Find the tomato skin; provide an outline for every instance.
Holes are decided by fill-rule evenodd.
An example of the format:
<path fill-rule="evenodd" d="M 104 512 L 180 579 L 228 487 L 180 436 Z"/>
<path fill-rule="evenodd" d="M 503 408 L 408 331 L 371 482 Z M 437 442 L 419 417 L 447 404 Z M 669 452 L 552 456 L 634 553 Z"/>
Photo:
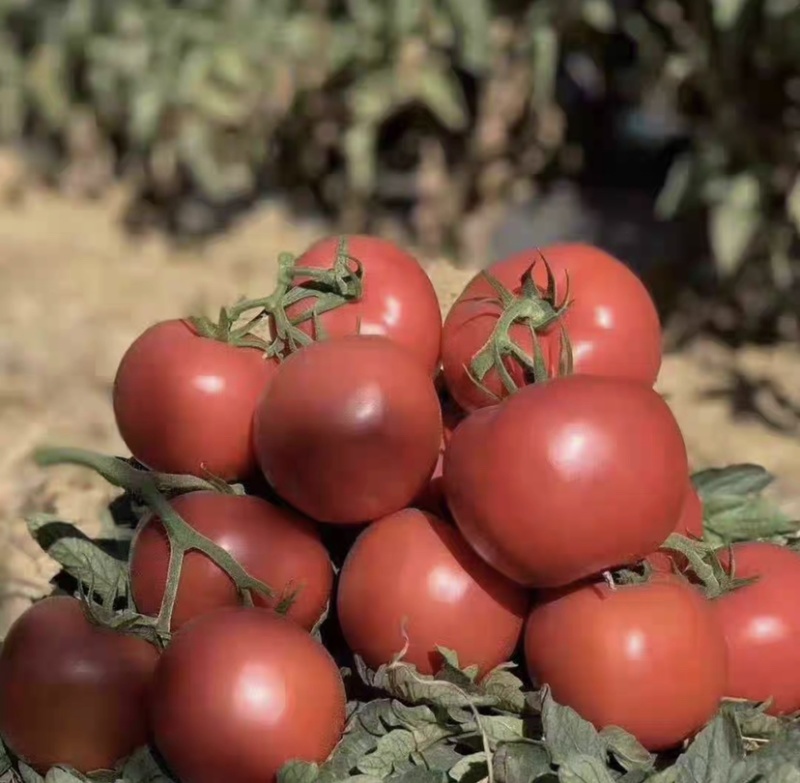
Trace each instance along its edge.
<path fill-rule="evenodd" d="M 598 728 L 615 725 L 627 730 L 652 752 L 672 748 L 699 730 L 714 715 L 725 693 L 727 653 L 724 637 L 709 602 L 689 585 L 670 575 L 656 574 L 650 583 L 612 588 L 604 583 L 582 584 L 558 592 L 532 610 L 525 628 L 525 656 L 531 678 L 540 685 L 549 684 L 555 701 L 571 707 Z"/>
<path fill-rule="evenodd" d="M 199 336 L 187 321 L 171 320 L 154 324 L 133 342 L 121 360 L 114 383 L 113 400 L 115 416 L 121 436 L 136 459 L 155 471 L 206 476 L 210 474 L 230 481 L 250 477 L 256 467 L 252 444 L 252 417 L 257 401 L 277 368 L 277 362 L 267 359 L 256 349 L 236 347 L 216 340 Z"/>
<path fill-rule="evenodd" d="M 583 244 L 557 244 L 539 249 L 522 251 L 494 264 L 486 271 L 514 293 L 519 295 L 521 277 L 535 261 L 534 280 L 543 291 L 548 283 L 542 257 L 546 259 L 556 279 L 560 305 L 567 288 L 567 273 L 572 304 L 562 319 L 572 345 L 575 373 L 634 379 L 652 386 L 657 377 L 661 362 L 661 331 L 657 310 L 645 286 L 629 268 L 601 249 Z M 460 406 L 469 411 L 492 404 L 508 394 L 494 368 L 489 371 L 482 382 L 497 398 L 488 395 L 471 380 L 465 369 L 489 339 L 502 311 L 495 291 L 481 274 L 468 284 L 447 315 L 442 334 L 442 363 L 448 389 Z M 557 373 L 562 330 L 555 326 L 539 335 L 540 345 L 551 375 Z M 533 341 L 527 324 L 518 323 L 511 327 L 511 337 L 529 356 L 533 356 Z M 526 383 L 523 371 L 517 363 L 508 359 L 507 366 L 518 387 Z"/>
<path fill-rule="evenodd" d="M 443 420 L 443 430 L 438 457 L 433 472 L 430 477 L 427 484 L 422 491 L 415 499 L 412 505 L 439 517 L 448 518 L 449 514 L 446 501 L 443 482 L 443 476 L 444 454 L 448 445 L 454 429 L 463 418 L 464 414 L 450 405 L 443 404 L 442 408 Z"/>
<path fill-rule="evenodd" d="M 42 774 L 56 764 L 68 765 L 84 773 L 114 767 L 115 763 L 146 743 L 148 730 L 147 707 L 150 686 L 158 658 L 158 651 L 144 640 L 96 625 L 88 618 L 81 603 L 68 595 L 44 598 L 20 616 L 7 633 L 0 656 L 0 732 L 5 743 L 20 757 Z"/>
<path fill-rule="evenodd" d="M 690 479 L 688 483 L 680 517 L 673 532 L 697 540 L 702 540 L 704 533 L 703 503 Z M 677 552 L 656 551 L 646 559 L 654 569 L 666 572 L 670 572 L 675 570 L 684 571 L 689 565 L 685 557 Z"/>
<path fill-rule="evenodd" d="M 340 574 L 337 602 L 339 620 L 347 643 L 372 668 L 389 663 L 404 646 L 402 631 L 404 618 L 410 645 L 404 660 L 415 665 L 422 674 L 434 674 L 443 661 L 435 648 L 439 645 L 457 651 L 461 666 L 478 665 L 482 675 L 507 660 L 513 652 L 521 633 L 529 602 L 528 592 L 494 571 L 474 553 L 455 527 L 418 509 L 405 509 L 375 522 L 363 531 L 350 551 Z"/>
<path fill-rule="evenodd" d="M 403 346 L 414 354 L 430 374 L 434 374 L 439 362 L 442 322 L 441 311 L 433 284 L 417 259 L 395 244 L 379 237 L 364 235 L 347 235 L 347 253 L 361 263 L 364 274 L 362 299 L 320 315 L 319 319 L 327 335 L 333 337 L 361 334 L 383 335 Z M 331 236 L 315 242 L 296 261 L 296 267 L 332 268 L 335 259 L 340 236 Z M 288 317 L 295 318 L 313 306 L 313 300 L 307 299 L 287 308 Z M 311 336 L 315 336 L 313 323 L 307 320 L 298 327 Z"/>
<path fill-rule="evenodd" d="M 191 527 L 229 552 L 251 575 L 270 586 L 276 593 L 276 599 L 270 600 L 260 594 L 253 594 L 256 606 L 270 607 L 295 588 L 302 588 L 286 616 L 310 631 L 323 613 L 330 597 L 333 580 L 333 569 L 326 550 L 313 523 L 296 512 L 277 507 L 258 497 L 220 494 L 213 492 L 192 492 L 174 498 L 171 502 L 173 508 Z M 193 618 L 224 606 L 239 606 L 240 598 L 231 579 L 203 554 L 196 550 L 185 554 L 177 597 L 173 610 L 172 629 L 177 629 Z M 138 530 L 131 556 L 131 588 L 135 603 L 141 613 L 158 615 L 165 588 L 169 557 L 169 541 L 160 520 L 151 518 Z"/>
<path fill-rule="evenodd" d="M 641 560 L 660 546 L 674 528 L 681 511 L 688 469 L 685 445 L 678 425 L 664 400 L 650 388 L 637 382 L 583 375 L 560 378 L 524 388 L 499 405 L 474 412 L 454 432 L 444 458 L 444 485 L 449 508 L 464 537 L 493 567 L 522 584 L 533 587 L 558 587 L 616 566 Z"/>
<path fill-rule="evenodd" d="M 280 495 L 305 514 L 321 522 L 352 523 L 371 521 L 403 508 L 422 490 L 432 473 L 439 450 L 442 433 L 441 412 L 432 379 L 408 352 L 383 336 L 349 336 L 316 343 L 286 358 L 256 409 L 254 434 L 257 454 L 264 475 Z"/>
<path fill-rule="evenodd" d="M 800 554 L 778 545 L 759 542 L 736 543 L 720 557 L 728 565 L 732 556 L 735 576 L 746 580 L 757 576 L 757 580 L 711 602 L 727 639 L 730 663 L 727 696 L 762 702 L 772 698 L 768 713 L 785 716 L 800 710 L 800 669 L 798 665 L 798 645 L 800 641 Z"/>
<path fill-rule="evenodd" d="M 293 622 L 262 609 L 240 607 L 222 609 L 194 620 L 181 629 L 163 654 L 155 676 L 152 705 L 152 721 L 154 742 L 177 777 L 188 783 L 271 783 L 284 762 L 293 759 L 321 762 L 329 755 L 342 734 L 345 718 L 345 691 L 337 666 L 324 647 Z"/>

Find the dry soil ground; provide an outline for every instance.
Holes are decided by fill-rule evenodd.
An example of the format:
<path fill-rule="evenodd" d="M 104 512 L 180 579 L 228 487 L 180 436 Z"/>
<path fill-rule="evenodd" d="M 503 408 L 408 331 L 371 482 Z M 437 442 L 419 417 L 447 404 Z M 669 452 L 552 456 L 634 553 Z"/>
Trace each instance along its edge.
<path fill-rule="evenodd" d="M 115 430 L 110 403 L 111 383 L 119 357 L 138 333 L 156 319 L 209 309 L 242 295 L 253 295 L 270 289 L 277 252 L 302 248 L 321 231 L 319 226 L 293 221 L 278 207 L 264 207 L 230 233 L 199 250 L 176 250 L 159 238 L 133 239 L 119 230 L 121 195 L 96 203 L 73 203 L 54 194 L 36 190 L 0 209 L 0 638 L 11 620 L 45 589 L 54 569 L 25 535 L 24 516 L 37 511 L 54 511 L 91 529 L 112 492 L 101 481 L 77 469 L 38 470 L 28 459 L 34 446 L 45 443 L 71 444 L 124 454 L 124 448 Z M 797 411 L 800 407 L 800 357 L 795 348 L 750 349 L 736 353 L 705 341 L 680 354 L 665 357 L 660 383 L 683 427 L 694 467 L 749 461 L 763 464 L 780 477 L 778 489 L 782 502 L 799 507 L 792 488 L 800 487 L 800 443 Z M 446 308 L 472 272 L 456 269 L 440 258 L 427 266 Z"/>

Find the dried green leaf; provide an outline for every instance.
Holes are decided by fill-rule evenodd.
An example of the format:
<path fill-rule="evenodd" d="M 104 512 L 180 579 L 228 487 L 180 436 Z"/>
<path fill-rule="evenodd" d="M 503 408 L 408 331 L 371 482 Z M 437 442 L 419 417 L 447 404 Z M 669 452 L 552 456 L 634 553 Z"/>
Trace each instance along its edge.
<path fill-rule="evenodd" d="M 126 559 L 127 553 L 127 542 L 121 541 L 113 542 L 115 546 L 113 555 L 83 533 L 78 528 L 51 515 L 39 514 L 27 519 L 28 530 L 44 552 L 61 565 L 68 574 L 99 595 L 106 601 L 127 595 L 128 583 Z"/>
<path fill-rule="evenodd" d="M 320 772 L 319 766 L 315 763 L 298 760 L 294 760 L 286 763 L 279 771 L 277 777 L 277 783 L 314 783 L 319 778 Z"/>
<path fill-rule="evenodd" d="M 175 783 L 164 771 L 155 759 L 149 747 L 142 747 L 134 752 L 123 765 L 121 776 L 115 783 Z"/>
<path fill-rule="evenodd" d="M 386 777 L 398 770 L 398 766 L 409 759 L 412 754 L 420 752 L 442 739 L 451 735 L 453 731 L 448 727 L 431 723 L 421 727 L 417 727 L 412 730 L 406 729 L 395 729 L 380 737 L 374 750 L 359 760 L 356 766 L 362 773 L 381 778 Z"/>
<path fill-rule="evenodd" d="M 563 764 L 576 755 L 588 756 L 605 761 L 607 751 L 605 742 L 592 724 L 580 717 L 576 711 L 569 707 L 560 705 L 554 701 L 549 689 L 544 689 L 542 700 L 542 720 L 545 743 L 553 762 L 557 765 Z"/>
<path fill-rule="evenodd" d="M 21 761 L 18 766 L 19 776 L 23 783 L 44 783 L 44 777 L 40 775 L 28 765 Z"/>
<path fill-rule="evenodd" d="M 0 739 L 0 775 L 5 775 L 12 766 L 12 762 L 4 743 Z"/>
<path fill-rule="evenodd" d="M 541 743 L 530 740 L 520 740 L 503 744 L 495 751 L 493 759 L 493 767 L 496 783 L 531 783 L 539 778 L 551 773 L 552 768 L 550 756 L 545 746 Z"/>
<path fill-rule="evenodd" d="M 74 770 L 64 767 L 59 766 L 49 769 L 44 778 L 44 783 L 88 783 L 90 778 Z"/>
<path fill-rule="evenodd" d="M 619 727 L 611 726 L 603 728 L 600 732 L 600 736 L 608 751 L 625 771 L 652 769 L 655 762 L 655 756 L 644 748 L 635 737 Z"/>
<path fill-rule="evenodd" d="M 718 270 L 723 277 L 732 276 L 738 271 L 748 252 L 763 220 L 761 208 L 761 185 L 757 177 L 750 173 L 743 173 L 729 179 L 717 202 L 710 207 L 709 236 L 711 246 L 718 264 Z"/>
<path fill-rule="evenodd" d="M 732 770 L 731 779 L 737 783 L 753 783 L 757 780 L 772 781 L 774 775 L 776 782 L 781 780 L 793 766 L 796 770 L 800 765 L 800 729 L 796 725 L 786 727 L 768 743 L 745 759 L 740 758 Z"/>
<path fill-rule="evenodd" d="M 484 677 L 481 684 L 485 693 L 496 698 L 494 705 L 497 709 L 503 710 L 519 714 L 524 710 L 525 704 L 524 685 L 522 680 L 510 670 L 516 668 L 515 664 L 509 663 L 498 666 Z"/>
<path fill-rule="evenodd" d="M 722 710 L 697 736 L 686 751 L 678 759 L 675 764 L 675 775 L 676 783 L 728 783 L 735 764 L 744 759 L 745 753 L 744 746 L 735 719 L 728 713 Z"/>
<path fill-rule="evenodd" d="M 426 769 L 423 767 L 417 767 L 408 770 L 398 775 L 390 776 L 385 783 L 446 783 L 447 777 L 443 771 Z"/>
<path fill-rule="evenodd" d="M 448 777 L 452 780 L 458 783 L 476 783 L 486 777 L 487 771 L 486 754 L 482 751 L 462 757 L 449 771 Z"/>
<path fill-rule="evenodd" d="M 615 779 L 603 761 L 595 756 L 577 754 L 570 757 L 559 767 L 558 776 L 560 783 L 614 783 Z"/>

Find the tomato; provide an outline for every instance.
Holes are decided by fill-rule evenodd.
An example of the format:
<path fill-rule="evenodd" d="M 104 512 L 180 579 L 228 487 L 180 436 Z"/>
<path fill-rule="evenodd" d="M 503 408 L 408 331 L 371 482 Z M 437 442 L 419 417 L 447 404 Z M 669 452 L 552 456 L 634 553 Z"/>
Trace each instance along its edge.
<path fill-rule="evenodd" d="M 476 411 L 455 429 L 444 458 L 444 483 L 448 506 L 464 536 L 491 565 L 514 580 L 531 587 L 558 587 L 618 565 L 635 562 L 655 551 L 674 529 L 682 508 L 688 470 L 685 445 L 678 425 L 665 401 L 648 386 L 627 380 L 575 375 L 525 387 L 499 405 Z"/>
<path fill-rule="evenodd" d="M 702 540 L 704 533 L 703 503 L 690 479 L 687 486 L 681 514 L 673 532 L 697 540 Z M 648 556 L 647 560 L 653 568 L 663 571 L 672 571 L 676 568 L 681 571 L 687 569 L 688 563 L 684 556 L 676 552 L 658 551 Z"/>
<path fill-rule="evenodd" d="M 284 762 L 295 759 L 319 763 L 328 756 L 341 736 L 345 719 L 345 690 L 338 668 L 326 650 L 306 632 L 289 620 L 257 608 L 225 608 L 194 620 L 175 634 L 156 671 L 152 704 L 152 725 L 155 744 L 178 779 L 191 783 L 271 783 Z"/>
<path fill-rule="evenodd" d="M 319 321 L 328 337 L 336 337 L 357 334 L 384 335 L 411 351 L 431 375 L 439 364 L 442 321 L 440 308 L 435 290 L 427 274 L 414 257 L 390 241 L 375 236 L 347 235 L 347 254 L 359 262 L 363 270 L 363 295 L 359 301 L 350 303 L 321 315 Z M 296 267 L 332 268 L 341 237 L 331 236 L 315 242 L 296 261 Z M 294 319 L 313 306 L 314 299 L 307 299 L 287 308 L 287 315 Z M 315 331 L 311 321 L 306 321 L 298 327 L 313 337 Z"/>
<path fill-rule="evenodd" d="M 136 459 L 156 471 L 204 476 L 211 474 L 229 481 L 248 477 L 256 468 L 251 439 L 253 413 L 258 399 L 278 366 L 274 360 L 267 360 L 259 350 L 238 347 L 199 335 L 187 321 L 173 320 L 155 324 L 134 341 L 123 357 L 115 377 L 113 399 L 115 416 L 121 436 Z"/>
<path fill-rule="evenodd" d="M 277 600 L 299 589 L 287 616 L 310 631 L 326 608 L 332 588 L 333 570 L 326 550 L 312 522 L 291 510 L 279 508 L 257 497 L 219 494 L 212 492 L 192 492 L 171 500 L 172 507 L 191 527 L 230 553 L 251 575 L 271 587 L 277 593 Z M 191 619 L 219 607 L 240 605 L 240 598 L 232 580 L 202 553 L 190 550 L 185 556 L 172 619 L 173 630 Z M 168 538 L 159 519 L 148 519 L 137 534 L 131 556 L 131 589 L 137 609 L 144 614 L 158 615 L 165 587 L 169 557 Z M 276 602 L 258 594 L 253 596 L 256 605 L 271 606 Z"/>
<path fill-rule="evenodd" d="M 373 669 L 387 663 L 405 646 L 402 630 L 405 621 L 410 644 L 405 659 L 423 673 L 432 675 L 442 664 L 436 645 L 455 650 L 462 666 L 475 665 L 484 673 L 510 658 L 519 638 L 528 606 L 528 593 L 493 570 L 476 555 L 454 527 L 431 515 L 415 509 L 405 509 L 375 522 L 362 532 L 348 555 L 340 575 L 337 602 L 338 616 L 347 645 Z"/>
<path fill-rule="evenodd" d="M 659 751 L 674 747 L 703 727 L 716 711 L 725 692 L 727 655 L 724 637 L 710 605 L 700 593 L 677 577 L 661 574 L 648 583 L 612 588 L 604 582 L 571 587 L 547 598 L 532 610 L 525 629 L 525 656 L 531 678 L 539 685 L 549 684 L 556 702 L 571 707 L 597 727 L 619 726 L 635 736 L 648 750 Z"/>
<path fill-rule="evenodd" d="M 800 554 L 773 544 L 757 542 L 735 543 L 722 559 L 729 564 L 732 557 L 735 578 L 757 580 L 716 599 L 712 604 L 726 636 L 730 663 L 727 695 L 759 702 L 772 699 L 768 712 L 778 715 L 790 714 L 800 710 L 800 668 L 797 663 L 800 641 Z"/>
<path fill-rule="evenodd" d="M 322 522 L 347 523 L 371 521 L 405 507 L 422 489 L 432 473 L 439 450 L 442 433 L 441 412 L 432 379 L 410 353 L 383 336 L 351 336 L 315 343 L 286 358 L 255 410 L 255 441 L 259 462 L 267 480 L 283 498 L 309 516 Z"/>
<path fill-rule="evenodd" d="M 487 272 L 516 295 L 521 294 L 521 279 L 534 262 L 533 277 L 540 290 L 546 290 L 547 277 L 542 257 L 551 268 L 556 282 L 557 305 L 561 305 L 568 288 L 572 304 L 560 320 L 570 339 L 576 373 L 633 379 L 653 386 L 661 364 L 661 330 L 655 305 L 643 284 L 629 268 L 599 248 L 581 244 L 559 244 L 515 254 L 491 266 Z M 487 394 L 470 377 L 468 370 L 472 360 L 488 341 L 503 311 L 496 293 L 484 276 L 478 275 L 468 284 L 447 315 L 442 335 L 442 363 L 447 385 L 454 399 L 467 411 L 486 406 L 508 395 L 495 368 L 491 368 L 481 383 L 493 394 Z M 538 340 L 550 374 L 557 374 L 561 354 L 562 331 L 556 322 L 538 333 Z M 529 357 L 533 357 L 533 340 L 528 324 L 517 321 L 510 329 L 510 337 Z M 504 363 L 518 387 L 531 381 L 522 365 L 508 357 Z"/>
<path fill-rule="evenodd" d="M 158 658 L 158 651 L 144 640 L 97 625 L 89 619 L 81 602 L 69 596 L 54 596 L 36 603 L 18 618 L 7 634 L 0 655 L 0 732 L 5 743 L 20 757 L 42 774 L 56 764 L 68 765 L 82 772 L 113 768 L 116 763 L 146 742 L 148 733 L 147 704 L 151 682 Z"/>

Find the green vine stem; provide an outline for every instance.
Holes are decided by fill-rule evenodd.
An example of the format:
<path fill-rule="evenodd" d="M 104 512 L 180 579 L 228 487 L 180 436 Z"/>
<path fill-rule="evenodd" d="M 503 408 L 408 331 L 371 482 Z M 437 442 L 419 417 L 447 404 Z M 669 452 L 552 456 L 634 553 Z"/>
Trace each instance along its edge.
<path fill-rule="evenodd" d="M 275 290 L 267 297 L 243 300 L 230 307 L 221 309 L 217 323 L 206 317 L 192 317 L 190 322 L 200 335 L 241 347 L 251 347 L 264 351 L 267 356 L 282 358 L 287 350 L 292 352 L 314 341 L 307 333 L 297 327 L 300 323 L 316 319 L 323 314 L 360 299 L 363 294 L 363 267 L 358 260 L 349 254 L 347 236 L 342 234 L 339 239 L 331 268 L 297 267 L 295 255 L 283 252 L 278 259 L 278 276 Z M 294 319 L 289 319 L 286 310 L 307 298 L 316 301 Z M 265 340 L 253 331 L 264 319 L 270 319 L 272 335 L 270 340 Z M 250 313 L 244 323 L 239 322 Z"/>
<path fill-rule="evenodd" d="M 544 256 L 540 254 L 540 258 L 533 262 L 522 276 L 520 294 L 516 296 L 498 280 L 485 271 L 481 274 L 497 294 L 496 298 L 503 310 L 488 340 L 472 359 L 468 371 L 473 381 L 489 395 L 496 396 L 484 386 L 484 378 L 494 368 L 508 394 L 514 393 L 518 387 L 507 367 L 506 360 L 510 358 L 519 365 L 530 382 L 539 382 L 548 379 L 551 374 L 544 357 L 539 338 L 541 332 L 557 327 L 560 333 L 559 375 L 571 374 L 573 367 L 572 347 L 563 322 L 563 317 L 571 305 L 569 275 L 566 276 L 566 289 L 563 296 L 559 295 L 554 275 Z M 511 328 L 517 324 L 526 325 L 530 331 L 533 347 L 532 356 L 511 337 Z M 547 287 L 542 291 L 533 280 L 533 272 L 539 260 L 543 264 L 547 277 Z"/>
<path fill-rule="evenodd" d="M 126 490 L 139 497 L 161 521 L 169 539 L 170 553 L 165 592 L 156 622 L 156 631 L 165 638 L 168 637 L 184 559 L 187 552 L 195 550 L 204 554 L 230 577 L 245 602 L 250 603 L 254 591 L 272 600 L 275 596 L 274 591 L 267 585 L 251 576 L 232 555 L 209 539 L 196 531 L 177 513 L 162 492 L 166 477 L 155 478 L 157 474 L 135 468 L 122 459 L 101 455 L 87 450 L 71 448 L 43 448 L 35 451 L 34 458 L 38 465 L 45 466 L 68 464 L 82 466 L 93 470 L 113 485 Z M 282 601 L 275 610 L 284 614 L 291 607 L 291 602 Z"/>

